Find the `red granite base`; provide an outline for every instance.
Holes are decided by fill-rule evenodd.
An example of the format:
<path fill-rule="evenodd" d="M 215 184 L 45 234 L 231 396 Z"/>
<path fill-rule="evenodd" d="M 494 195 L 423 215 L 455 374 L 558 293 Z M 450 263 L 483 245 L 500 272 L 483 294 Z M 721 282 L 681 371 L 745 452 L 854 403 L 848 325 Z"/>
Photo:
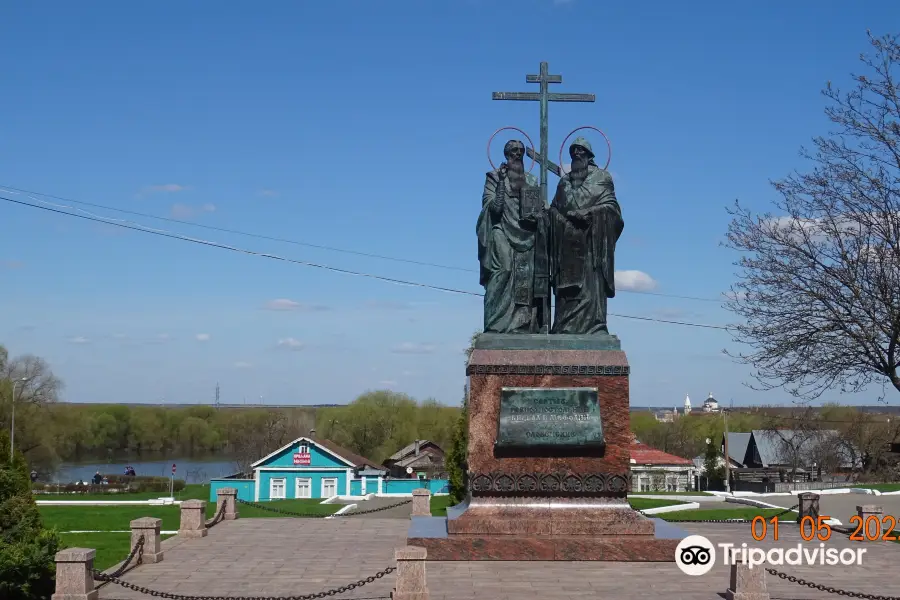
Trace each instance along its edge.
<path fill-rule="evenodd" d="M 655 529 L 654 522 L 631 508 L 627 502 L 616 499 L 602 499 L 566 498 L 556 499 L 525 497 L 521 498 L 472 498 L 462 514 L 447 521 L 447 530 L 450 535 L 507 535 L 538 536 L 566 535 L 573 536 L 653 536 Z"/>
<path fill-rule="evenodd" d="M 676 547 L 680 540 L 674 539 L 658 539 L 653 536 L 594 537 L 544 536 L 539 537 L 499 535 L 495 536 L 453 535 L 444 538 L 408 538 L 407 545 L 426 547 L 429 561 L 604 561 L 627 562 L 674 562 Z"/>

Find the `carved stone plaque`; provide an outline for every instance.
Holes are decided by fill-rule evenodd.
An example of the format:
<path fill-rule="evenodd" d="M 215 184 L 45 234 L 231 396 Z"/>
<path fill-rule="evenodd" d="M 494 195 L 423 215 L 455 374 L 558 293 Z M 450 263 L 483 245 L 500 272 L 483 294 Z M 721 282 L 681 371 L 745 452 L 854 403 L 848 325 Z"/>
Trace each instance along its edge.
<path fill-rule="evenodd" d="M 502 388 L 496 445 L 496 449 L 567 448 L 602 448 L 605 444 L 600 412 L 597 388 Z"/>

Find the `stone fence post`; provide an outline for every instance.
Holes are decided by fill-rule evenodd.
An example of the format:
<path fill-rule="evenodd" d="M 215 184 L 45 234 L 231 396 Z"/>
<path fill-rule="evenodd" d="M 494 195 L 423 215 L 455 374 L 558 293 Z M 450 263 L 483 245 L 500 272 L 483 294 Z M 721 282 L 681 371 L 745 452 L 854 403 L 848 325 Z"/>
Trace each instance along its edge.
<path fill-rule="evenodd" d="M 58 552 L 55 556 L 56 569 L 55 586 L 55 593 L 51 595 L 51 600 L 97 600 L 100 592 L 94 588 L 93 569 L 93 563 L 96 552 L 94 549 L 74 548 L 69 548 Z"/>
<path fill-rule="evenodd" d="M 162 520 L 158 518 L 146 517 L 130 521 L 131 531 L 131 548 L 134 548 L 141 536 L 145 537 L 142 556 L 143 563 L 155 563 L 162 562 L 163 558 L 163 552 L 161 549 L 161 542 L 160 533 Z"/>
<path fill-rule="evenodd" d="M 429 593 L 427 587 L 425 561 L 427 557 L 427 551 L 424 547 L 407 546 L 402 548 L 397 548 L 395 552 L 395 558 L 397 562 L 397 571 L 395 587 L 391 594 L 391 600 L 429 600 Z"/>
<path fill-rule="evenodd" d="M 818 494 L 806 492 L 804 493 L 798 494 L 798 505 L 799 503 L 797 521 L 798 523 L 802 521 L 803 517 L 810 516 L 815 524 L 820 513 L 819 503 L 820 497 Z"/>
<path fill-rule="evenodd" d="M 225 512 L 222 520 L 237 520 L 239 515 L 237 508 L 237 502 L 236 502 L 238 490 L 235 488 L 220 488 L 217 491 L 216 516 L 218 514 L 223 504 L 225 505 Z"/>
<path fill-rule="evenodd" d="M 431 494 L 429 490 L 422 488 L 412 490 L 412 516 L 431 516 L 430 502 Z"/>
<path fill-rule="evenodd" d="M 730 584 L 726 592 L 726 600 L 771 600 L 767 588 L 765 568 L 759 567 L 752 569 L 747 565 L 740 563 L 731 565 Z"/>
<path fill-rule="evenodd" d="M 862 534 L 864 539 L 873 541 L 881 538 L 883 531 L 882 519 L 883 515 L 883 507 L 879 505 L 857 505 L 857 514 L 862 521 Z M 868 520 L 869 517 L 874 517 L 877 522 L 877 526 L 870 528 Z M 874 539 L 870 536 L 877 535 Z"/>
<path fill-rule="evenodd" d="M 180 513 L 180 524 L 178 535 L 187 538 L 201 538 L 207 536 L 208 532 L 206 525 L 205 515 L 206 501 L 200 500 L 187 500 L 182 502 Z"/>

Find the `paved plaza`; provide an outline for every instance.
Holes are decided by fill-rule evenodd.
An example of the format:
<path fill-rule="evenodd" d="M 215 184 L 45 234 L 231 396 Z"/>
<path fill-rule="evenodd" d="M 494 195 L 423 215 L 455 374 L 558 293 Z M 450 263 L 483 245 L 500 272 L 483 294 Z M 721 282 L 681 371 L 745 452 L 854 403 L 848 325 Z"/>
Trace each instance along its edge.
<path fill-rule="evenodd" d="M 394 564 L 394 548 L 404 546 L 409 520 L 393 518 L 377 518 L 318 519 L 242 519 L 220 523 L 203 539 L 181 540 L 177 537 L 164 543 L 165 557 L 163 563 L 142 565 L 124 575 L 126 581 L 160 591 L 203 596 L 288 596 L 319 592 L 364 578 Z M 710 600 L 722 598 L 728 583 L 729 569 L 720 562 L 705 576 L 687 577 L 673 563 L 533 562 L 427 562 L 427 582 L 433 600 L 615 598 L 626 600 L 647 598 L 649 594 L 681 600 Z M 900 544 L 877 542 L 863 544 L 868 550 L 861 567 L 781 567 L 782 571 L 826 585 L 873 594 L 900 596 L 900 575 L 896 569 L 900 556 Z M 714 542 L 753 543 L 747 525 L 714 524 L 684 524 L 688 533 L 704 535 Z M 819 599 L 839 597 L 768 576 L 771 598 L 796 599 Z M 394 574 L 335 598 L 368 598 L 389 596 L 394 580 Z M 149 599 L 143 595 L 110 583 L 101 588 L 101 599 Z M 800 540 L 796 525 L 782 525 L 779 546 L 795 546 Z M 845 536 L 835 535 L 829 543 L 839 547 L 856 547 L 862 543 L 850 542 Z M 773 547 L 773 542 L 758 545 Z"/>

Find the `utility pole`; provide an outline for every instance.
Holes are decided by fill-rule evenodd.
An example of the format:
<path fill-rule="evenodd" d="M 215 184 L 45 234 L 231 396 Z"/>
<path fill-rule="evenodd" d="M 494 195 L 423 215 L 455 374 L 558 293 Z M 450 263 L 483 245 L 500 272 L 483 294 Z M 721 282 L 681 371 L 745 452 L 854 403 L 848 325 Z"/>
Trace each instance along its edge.
<path fill-rule="evenodd" d="M 220 389 L 219 384 L 217 381 L 215 392 L 215 408 L 217 409 L 219 408 L 220 400 Z"/>
<path fill-rule="evenodd" d="M 723 410 L 724 434 L 725 476 L 725 480 L 726 492 L 731 493 L 730 476 L 730 457 L 728 449 L 728 439 L 727 410 Z"/>

